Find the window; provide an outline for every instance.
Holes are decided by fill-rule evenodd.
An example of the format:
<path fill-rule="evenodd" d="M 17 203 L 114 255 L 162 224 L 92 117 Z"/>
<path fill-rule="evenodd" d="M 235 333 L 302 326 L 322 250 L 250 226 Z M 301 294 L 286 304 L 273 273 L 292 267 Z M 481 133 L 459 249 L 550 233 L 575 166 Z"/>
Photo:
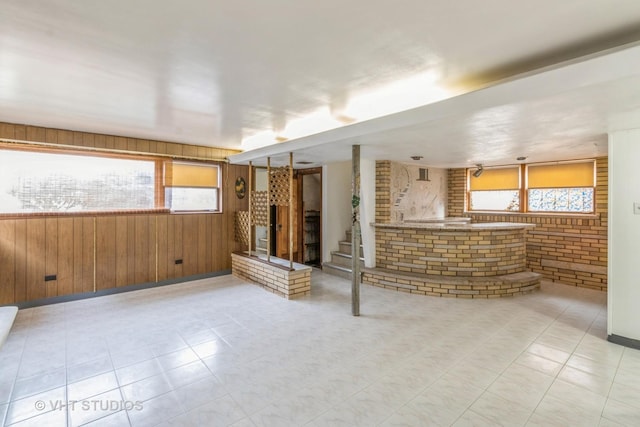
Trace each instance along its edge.
<path fill-rule="evenodd" d="M 220 168 L 219 164 L 173 161 L 151 156 L 130 156 L 119 154 L 106 154 L 27 148 L 5 148 L 0 145 L 0 214 L 63 213 L 152 210 L 220 212 Z"/>
<path fill-rule="evenodd" d="M 107 211 L 127 209 L 151 209 L 155 207 L 155 161 L 145 160 L 64 154 L 45 152 L 10 150 L 3 149 L 0 154 L 0 213 L 71 212 L 98 211 Z"/>
<path fill-rule="evenodd" d="M 487 168 L 477 177 L 472 175 L 473 170 L 467 170 L 468 187 L 468 205 L 470 211 L 550 212 L 563 213 L 594 213 L 595 177 L 595 161 L 587 161 L 561 162 L 550 164 L 540 164 L 495 168 Z"/>
<path fill-rule="evenodd" d="M 477 177 L 470 173 L 468 174 L 469 180 L 469 210 L 520 211 L 520 184 L 519 167 L 508 167 L 506 168 L 485 168 L 482 174 Z"/>
<path fill-rule="evenodd" d="M 589 213 L 594 212 L 594 188 L 595 184 L 594 161 L 587 162 L 577 162 L 553 164 L 531 165 L 527 166 L 526 171 L 527 175 L 528 211 L 533 212 L 566 212 Z"/>
<path fill-rule="evenodd" d="M 173 211 L 220 211 L 219 194 L 219 166 L 210 164 L 167 161 L 164 166 L 165 206 Z"/>

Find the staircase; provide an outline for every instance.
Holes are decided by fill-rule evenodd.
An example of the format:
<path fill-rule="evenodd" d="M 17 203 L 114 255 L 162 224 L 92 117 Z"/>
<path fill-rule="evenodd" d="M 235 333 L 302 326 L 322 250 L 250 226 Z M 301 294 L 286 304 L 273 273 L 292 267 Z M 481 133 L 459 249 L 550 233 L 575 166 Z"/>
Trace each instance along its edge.
<path fill-rule="evenodd" d="M 351 279 L 352 275 L 352 257 L 351 230 L 346 231 L 346 240 L 339 242 L 339 251 L 331 251 L 331 262 L 326 262 L 322 264 L 323 272 L 348 279 Z M 359 250 L 360 267 L 364 268 L 364 262 L 362 244 L 360 241 Z"/>
<path fill-rule="evenodd" d="M 255 230 L 256 233 L 255 248 L 256 253 L 260 255 L 267 255 L 267 227 L 257 226 Z"/>

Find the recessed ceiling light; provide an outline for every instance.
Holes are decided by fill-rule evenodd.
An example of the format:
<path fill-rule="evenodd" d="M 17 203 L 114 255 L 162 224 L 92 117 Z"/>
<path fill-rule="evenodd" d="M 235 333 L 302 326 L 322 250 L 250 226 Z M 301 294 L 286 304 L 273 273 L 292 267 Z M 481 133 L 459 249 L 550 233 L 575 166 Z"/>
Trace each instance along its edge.
<path fill-rule="evenodd" d="M 297 161 L 296 164 L 306 165 L 311 164 L 314 162 L 308 161 Z"/>
<path fill-rule="evenodd" d="M 527 157 L 523 156 L 519 156 L 521 157 L 517 157 L 517 161 L 522 161 L 526 160 Z"/>
<path fill-rule="evenodd" d="M 410 157 L 412 158 L 410 159 L 417 161 L 422 159 L 423 157 L 424 156 L 415 155 Z"/>

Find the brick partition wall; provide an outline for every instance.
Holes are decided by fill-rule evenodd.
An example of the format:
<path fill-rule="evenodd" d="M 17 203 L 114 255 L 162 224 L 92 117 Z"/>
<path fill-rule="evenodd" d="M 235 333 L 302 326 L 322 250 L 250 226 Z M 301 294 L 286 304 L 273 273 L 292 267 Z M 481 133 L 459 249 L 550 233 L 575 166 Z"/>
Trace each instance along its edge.
<path fill-rule="evenodd" d="M 542 274 L 545 279 L 569 285 L 600 290 L 607 290 L 607 261 L 608 173 L 607 157 L 596 159 L 597 175 L 595 197 L 596 215 L 528 214 L 512 214 L 472 213 L 466 212 L 466 169 L 449 169 L 448 174 L 449 195 L 447 216 L 466 216 L 472 218 L 472 222 L 508 222 L 536 224 L 536 228 L 527 232 L 527 267 L 532 271 Z"/>
<path fill-rule="evenodd" d="M 275 294 L 288 299 L 292 299 L 310 294 L 311 288 L 311 267 L 305 266 L 298 264 L 294 264 L 297 268 L 290 270 L 274 263 L 269 263 L 264 260 L 237 253 L 232 253 L 232 275 L 257 283 L 265 289 Z"/>
<path fill-rule="evenodd" d="M 518 273 L 526 270 L 525 239 L 526 232 L 524 228 L 515 229 L 475 230 L 460 230 L 443 228 L 417 229 L 376 227 L 376 267 L 395 271 L 445 276 L 470 277 L 485 277 Z"/>

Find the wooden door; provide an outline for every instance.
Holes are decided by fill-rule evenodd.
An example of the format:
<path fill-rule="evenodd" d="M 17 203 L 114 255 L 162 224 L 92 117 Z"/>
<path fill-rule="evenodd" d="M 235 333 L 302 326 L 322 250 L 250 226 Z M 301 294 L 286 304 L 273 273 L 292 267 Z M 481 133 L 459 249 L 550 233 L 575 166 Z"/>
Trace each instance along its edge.
<path fill-rule="evenodd" d="M 288 259 L 289 245 L 289 206 L 277 206 L 276 211 L 276 256 L 279 258 Z"/>

